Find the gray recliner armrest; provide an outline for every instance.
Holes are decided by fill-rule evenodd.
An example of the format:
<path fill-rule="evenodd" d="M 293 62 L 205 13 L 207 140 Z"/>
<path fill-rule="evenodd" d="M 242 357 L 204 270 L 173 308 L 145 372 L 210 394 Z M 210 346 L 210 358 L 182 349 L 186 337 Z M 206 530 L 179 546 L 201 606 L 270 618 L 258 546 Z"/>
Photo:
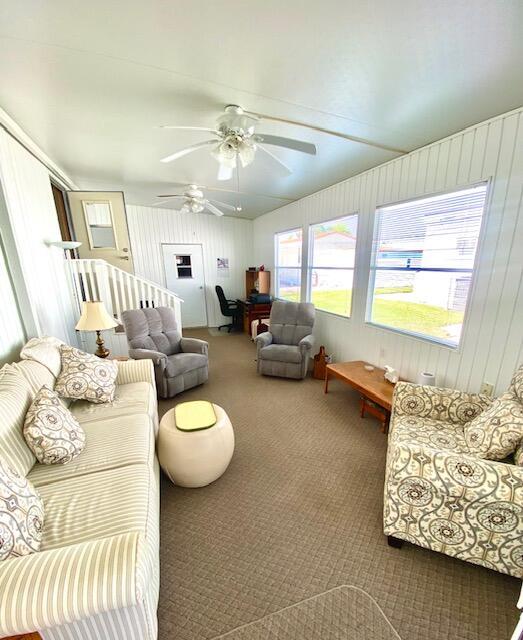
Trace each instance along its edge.
<path fill-rule="evenodd" d="M 263 332 L 255 337 L 255 341 L 257 344 L 258 349 L 260 349 L 269 345 L 272 344 L 273 338 L 272 334 L 269 332 Z"/>
<path fill-rule="evenodd" d="M 208 342 L 199 339 L 193 338 L 186 338 L 182 337 L 180 343 L 181 350 L 185 353 L 197 353 L 205 355 L 208 355 Z"/>
<path fill-rule="evenodd" d="M 161 365 L 164 367 L 167 361 L 167 357 L 164 353 L 146 349 L 129 349 L 129 357 L 133 359 L 151 359 L 154 365 Z"/>
<path fill-rule="evenodd" d="M 298 345 L 302 353 L 311 350 L 314 344 L 314 338 L 312 334 L 310 334 L 301 339 Z"/>

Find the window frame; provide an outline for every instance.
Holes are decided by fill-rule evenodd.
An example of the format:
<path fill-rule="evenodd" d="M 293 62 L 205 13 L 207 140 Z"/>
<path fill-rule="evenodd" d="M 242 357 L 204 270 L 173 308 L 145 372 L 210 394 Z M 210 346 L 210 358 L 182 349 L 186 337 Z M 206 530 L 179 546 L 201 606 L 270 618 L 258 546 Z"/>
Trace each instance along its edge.
<path fill-rule="evenodd" d="M 376 205 L 374 211 L 373 229 L 372 233 L 368 284 L 366 300 L 365 325 L 398 334 L 450 350 L 457 353 L 461 351 L 465 334 L 468 328 L 472 295 L 475 289 L 480 258 L 482 252 L 487 219 L 489 214 L 492 177 L 483 180 L 439 191 L 423 194 L 418 196 Z M 378 210 L 382 208 L 411 203 L 429 198 L 448 195 L 481 186 L 485 186 L 485 195 L 481 220 L 472 268 L 468 269 L 436 268 L 417 269 L 397 268 L 376 268 L 376 253 L 375 240 L 378 224 Z M 372 321 L 372 305 L 374 297 L 374 289 L 376 272 L 382 270 L 438 272 L 470 273 L 471 278 L 463 315 L 462 328 L 458 344 L 436 337 L 400 328 L 382 324 Z"/>
<path fill-rule="evenodd" d="M 308 246 L 306 272 L 307 272 L 306 289 L 306 298 L 307 302 L 312 302 L 312 272 L 314 268 L 313 253 L 314 242 L 313 237 L 314 228 L 320 225 L 333 223 L 354 216 L 356 217 L 356 239 L 354 267 L 328 267 L 318 266 L 317 269 L 332 270 L 336 271 L 339 270 L 346 271 L 351 270 L 353 274 L 353 286 L 350 307 L 350 315 L 345 315 L 319 308 L 315 306 L 315 310 L 319 312 L 328 314 L 338 318 L 349 320 L 353 317 L 354 297 L 355 288 L 354 285 L 358 260 L 357 261 L 358 251 L 357 253 L 358 245 L 359 210 L 330 219 L 322 220 L 309 224 L 308 235 Z"/>
<path fill-rule="evenodd" d="M 278 273 L 279 269 L 296 269 L 299 273 L 300 282 L 298 287 L 299 293 L 297 302 L 301 302 L 302 299 L 303 267 L 304 258 L 303 253 L 304 231 L 303 226 L 298 226 L 274 232 L 273 242 L 274 244 L 274 297 L 278 300 L 287 301 L 286 299 L 279 296 L 279 280 Z M 279 244 L 278 239 L 280 235 L 301 232 L 300 265 L 295 267 L 291 266 L 279 265 Z"/>

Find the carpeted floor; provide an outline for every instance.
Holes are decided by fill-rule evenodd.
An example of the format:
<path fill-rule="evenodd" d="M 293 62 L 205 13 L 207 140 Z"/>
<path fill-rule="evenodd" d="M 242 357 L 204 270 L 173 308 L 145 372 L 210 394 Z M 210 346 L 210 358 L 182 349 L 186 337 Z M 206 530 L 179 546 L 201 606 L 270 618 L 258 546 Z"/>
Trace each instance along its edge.
<path fill-rule="evenodd" d="M 382 533 L 382 497 L 386 441 L 373 418 L 359 419 L 357 394 L 335 381 L 326 397 L 319 380 L 294 381 L 257 376 L 254 347 L 245 334 L 214 338 L 205 330 L 187 333 L 210 341 L 210 378 L 207 384 L 183 394 L 176 401 L 207 399 L 223 406 L 233 422 L 237 446 L 229 469 L 218 481 L 203 489 L 185 489 L 173 486 L 163 476 L 161 506 L 161 585 L 159 609 L 160 640 L 201 640 L 214 637 L 339 585 L 353 585 L 367 591 L 379 604 L 403 640 L 508 640 L 517 620 L 516 603 L 521 583 L 515 579 L 407 544 L 401 550 L 389 548 Z M 175 401 L 161 401 L 160 413 L 175 405 Z"/>

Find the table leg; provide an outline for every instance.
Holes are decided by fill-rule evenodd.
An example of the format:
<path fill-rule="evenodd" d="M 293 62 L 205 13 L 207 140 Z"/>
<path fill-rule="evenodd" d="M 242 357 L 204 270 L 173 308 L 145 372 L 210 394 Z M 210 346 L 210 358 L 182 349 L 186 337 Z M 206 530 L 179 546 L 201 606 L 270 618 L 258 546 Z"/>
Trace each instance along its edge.
<path fill-rule="evenodd" d="M 382 424 L 382 430 L 381 428 L 382 433 L 387 434 L 388 434 L 389 430 L 390 416 L 390 414 L 391 413 L 387 412 L 384 414 L 384 418 Z"/>
<path fill-rule="evenodd" d="M 366 402 L 365 397 L 361 396 L 360 396 L 360 417 L 363 418 L 365 417 L 365 412 Z"/>
<path fill-rule="evenodd" d="M 328 369 L 326 368 L 325 372 L 325 376 L 324 393 L 327 394 L 328 392 L 329 374 Z"/>

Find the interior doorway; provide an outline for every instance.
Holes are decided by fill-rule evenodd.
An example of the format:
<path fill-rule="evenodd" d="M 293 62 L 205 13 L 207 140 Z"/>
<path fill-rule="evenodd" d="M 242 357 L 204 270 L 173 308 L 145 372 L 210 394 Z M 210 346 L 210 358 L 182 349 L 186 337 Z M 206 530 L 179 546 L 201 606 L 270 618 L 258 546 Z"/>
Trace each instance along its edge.
<path fill-rule="evenodd" d="M 181 311 L 183 327 L 200 327 L 208 325 L 206 305 L 203 251 L 201 244 L 163 244 L 162 248 L 167 288 L 174 292 L 184 300 Z"/>

